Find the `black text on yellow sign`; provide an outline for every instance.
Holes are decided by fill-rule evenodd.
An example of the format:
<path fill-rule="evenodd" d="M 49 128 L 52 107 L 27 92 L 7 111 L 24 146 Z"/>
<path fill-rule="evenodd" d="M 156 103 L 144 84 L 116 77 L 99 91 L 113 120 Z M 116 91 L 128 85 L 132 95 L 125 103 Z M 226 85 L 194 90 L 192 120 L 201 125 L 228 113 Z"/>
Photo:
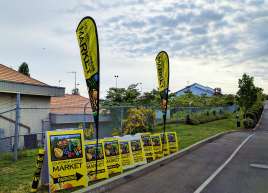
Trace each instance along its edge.
<path fill-rule="evenodd" d="M 151 135 L 151 137 L 153 146 L 154 154 L 155 154 L 155 158 L 158 159 L 163 157 L 162 146 L 160 135 L 161 134 L 155 134 Z"/>
<path fill-rule="evenodd" d="M 89 181 L 96 181 L 96 180 L 108 178 L 108 171 L 106 161 L 106 157 L 104 153 L 103 143 L 101 141 L 98 145 L 98 150 L 96 147 L 96 141 L 94 140 L 95 141 L 90 141 L 86 142 L 85 149 L 86 154 L 87 168 L 89 179 Z M 97 176 L 96 173 L 96 159 L 97 161 Z"/>
<path fill-rule="evenodd" d="M 122 168 L 121 155 L 119 151 L 119 143 L 118 139 L 114 138 L 107 138 L 103 139 L 104 150 L 106 158 L 107 166 L 109 175 L 113 175 L 118 173 L 122 173 L 123 169 Z"/>
<path fill-rule="evenodd" d="M 88 180 L 86 168 L 85 152 L 84 145 L 84 135 L 82 130 L 69 130 L 67 131 L 51 131 L 47 132 L 47 145 L 48 149 L 47 153 L 48 155 L 49 177 L 49 186 L 50 192 L 54 192 L 58 190 L 71 188 L 79 186 L 87 186 Z"/>
<path fill-rule="evenodd" d="M 124 170 L 133 167 L 134 161 L 133 163 L 133 158 L 131 154 L 130 144 L 129 140 L 119 140 L 120 153 L 121 155 L 122 166 Z"/>
<path fill-rule="evenodd" d="M 155 158 L 152 142 L 151 137 L 149 133 L 145 133 L 141 135 L 142 144 L 144 149 L 144 154 L 147 160 L 147 162 L 151 162 L 151 161 L 155 160 Z"/>
<path fill-rule="evenodd" d="M 135 165 L 141 165 L 146 163 L 146 159 L 144 155 L 144 152 L 142 144 L 141 139 L 131 139 L 130 142 L 131 148 L 134 164 Z"/>
<path fill-rule="evenodd" d="M 178 151 L 178 141 L 176 132 L 166 132 L 168 145 L 170 154 L 174 153 Z"/>

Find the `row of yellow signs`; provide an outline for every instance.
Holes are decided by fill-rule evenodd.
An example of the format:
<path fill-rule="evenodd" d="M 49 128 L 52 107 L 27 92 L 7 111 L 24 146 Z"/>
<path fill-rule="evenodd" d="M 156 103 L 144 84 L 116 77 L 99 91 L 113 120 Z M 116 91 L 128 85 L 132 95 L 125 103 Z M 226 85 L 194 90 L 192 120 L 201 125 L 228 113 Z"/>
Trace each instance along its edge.
<path fill-rule="evenodd" d="M 129 169 L 163 157 L 172 153 L 178 151 L 178 140 L 175 132 L 166 132 L 166 136 L 162 133 L 158 134 L 142 133 L 134 135 L 126 135 L 122 137 L 118 137 L 106 138 L 99 140 L 98 149 L 96 147 L 96 141 L 84 141 L 83 130 L 69 130 L 65 131 L 51 131 L 47 132 L 48 161 L 49 169 L 49 177 L 50 193 L 62 189 L 66 189 L 79 186 L 87 186 L 90 182 L 104 179 L 123 172 L 123 170 Z M 96 172 L 96 162 L 97 164 L 97 175 Z"/>

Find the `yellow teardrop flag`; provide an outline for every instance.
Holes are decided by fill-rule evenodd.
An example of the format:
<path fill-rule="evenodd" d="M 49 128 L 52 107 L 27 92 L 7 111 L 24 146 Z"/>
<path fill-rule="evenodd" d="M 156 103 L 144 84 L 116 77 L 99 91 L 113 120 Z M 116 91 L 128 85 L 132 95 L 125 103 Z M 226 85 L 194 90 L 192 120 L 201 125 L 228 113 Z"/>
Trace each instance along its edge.
<path fill-rule="evenodd" d="M 158 79 L 160 96 L 161 98 L 161 106 L 163 114 L 163 118 L 164 132 L 165 134 L 166 117 L 168 101 L 169 83 L 169 59 L 168 54 L 164 51 L 160 51 L 162 52 L 159 52 L 155 59 L 156 63 Z"/>
<path fill-rule="evenodd" d="M 164 51 L 162 51 L 157 54 L 155 61 L 156 59 L 157 73 L 158 77 L 159 91 L 161 92 L 167 89 L 168 89 L 169 85 L 169 59 L 168 54 Z"/>
<path fill-rule="evenodd" d="M 93 112 L 94 113 L 98 113 L 99 91 L 99 48 L 98 43 L 97 28 L 94 20 L 90 17 L 84 17 L 80 22 L 76 30 L 76 33 L 80 50 L 81 59 L 84 71 L 84 73 L 88 89 L 91 105 Z"/>

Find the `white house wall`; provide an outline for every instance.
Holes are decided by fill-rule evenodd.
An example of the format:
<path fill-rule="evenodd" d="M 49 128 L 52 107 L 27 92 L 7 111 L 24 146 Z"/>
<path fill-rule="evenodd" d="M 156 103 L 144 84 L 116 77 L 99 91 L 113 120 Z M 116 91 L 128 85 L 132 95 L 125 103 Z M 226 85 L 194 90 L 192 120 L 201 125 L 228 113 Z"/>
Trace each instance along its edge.
<path fill-rule="evenodd" d="M 21 98 L 21 104 L 20 123 L 30 127 L 31 131 L 31 133 L 40 133 L 42 130 L 42 120 L 48 119 L 49 113 L 50 101 L 50 97 L 36 96 L 22 95 Z M 16 94 L 6 93 L 0 93 L 0 113 L 6 110 L 13 108 L 15 108 L 16 100 Z M 8 121 L 0 117 L 0 128 L 5 131 L 4 132 L 4 137 L 14 136 L 14 123 Z M 16 112 L 15 110 L 8 113 L 2 114 L 2 116 L 4 116 L 10 119 L 15 120 Z M 28 134 L 28 130 L 20 127 L 20 135 Z M 32 108 L 30 109 L 22 109 L 24 108 Z M 44 109 L 39 109 L 42 108 Z"/>

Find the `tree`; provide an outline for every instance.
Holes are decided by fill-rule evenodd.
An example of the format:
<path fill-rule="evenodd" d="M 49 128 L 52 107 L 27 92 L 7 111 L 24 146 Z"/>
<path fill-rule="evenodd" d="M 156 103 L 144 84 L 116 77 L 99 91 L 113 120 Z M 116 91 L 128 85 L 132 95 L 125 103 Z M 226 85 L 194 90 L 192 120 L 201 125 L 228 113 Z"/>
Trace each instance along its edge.
<path fill-rule="evenodd" d="M 72 94 L 75 95 L 80 95 L 79 89 L 78 88 L 74 88 L 73 90 L 72 88 Z"/>
<path fill-rule="evenodd" d="M 132 84 L 130 85 L 129 85 L 127 89 L 125 91 L 124 100 L 126 103 L 130 103 L 132 104 L 136 102 L 137 102 L 138 98 L 141 94 L 138 88 L 137 89 L 138 84 Z"/>
<path fill-rule="evenodd" d="M 124 102 L 124 98 L 126 90 L 124 89 L 126 88 L 118 88 L 112 87 L 111 89 L 110 87 L 107 93 L 106 99 L 108 100 L 108 103 L 114 105 L 112 104 L 117 104 L 117 105 Z"/>
<path fill-rule="evenodd" d="M 239 89 L 236 96 L 238 104 L 245 114 L 248 110 L 254 103 L 257 99 L 257 93 L 260 92 L 260 89 L 254 86 L 254 77 L 252 77 L 246 74 L 243 74 L 242 78 L 238 80 L 239 88 Z"/>
<path fill-rule="evenodd" d="M 24 62 L 19 66 L 18 71 L 19 72 L 25 75 L 30 77 L 29 68 L 27 63 L 25 62 Z"/>

